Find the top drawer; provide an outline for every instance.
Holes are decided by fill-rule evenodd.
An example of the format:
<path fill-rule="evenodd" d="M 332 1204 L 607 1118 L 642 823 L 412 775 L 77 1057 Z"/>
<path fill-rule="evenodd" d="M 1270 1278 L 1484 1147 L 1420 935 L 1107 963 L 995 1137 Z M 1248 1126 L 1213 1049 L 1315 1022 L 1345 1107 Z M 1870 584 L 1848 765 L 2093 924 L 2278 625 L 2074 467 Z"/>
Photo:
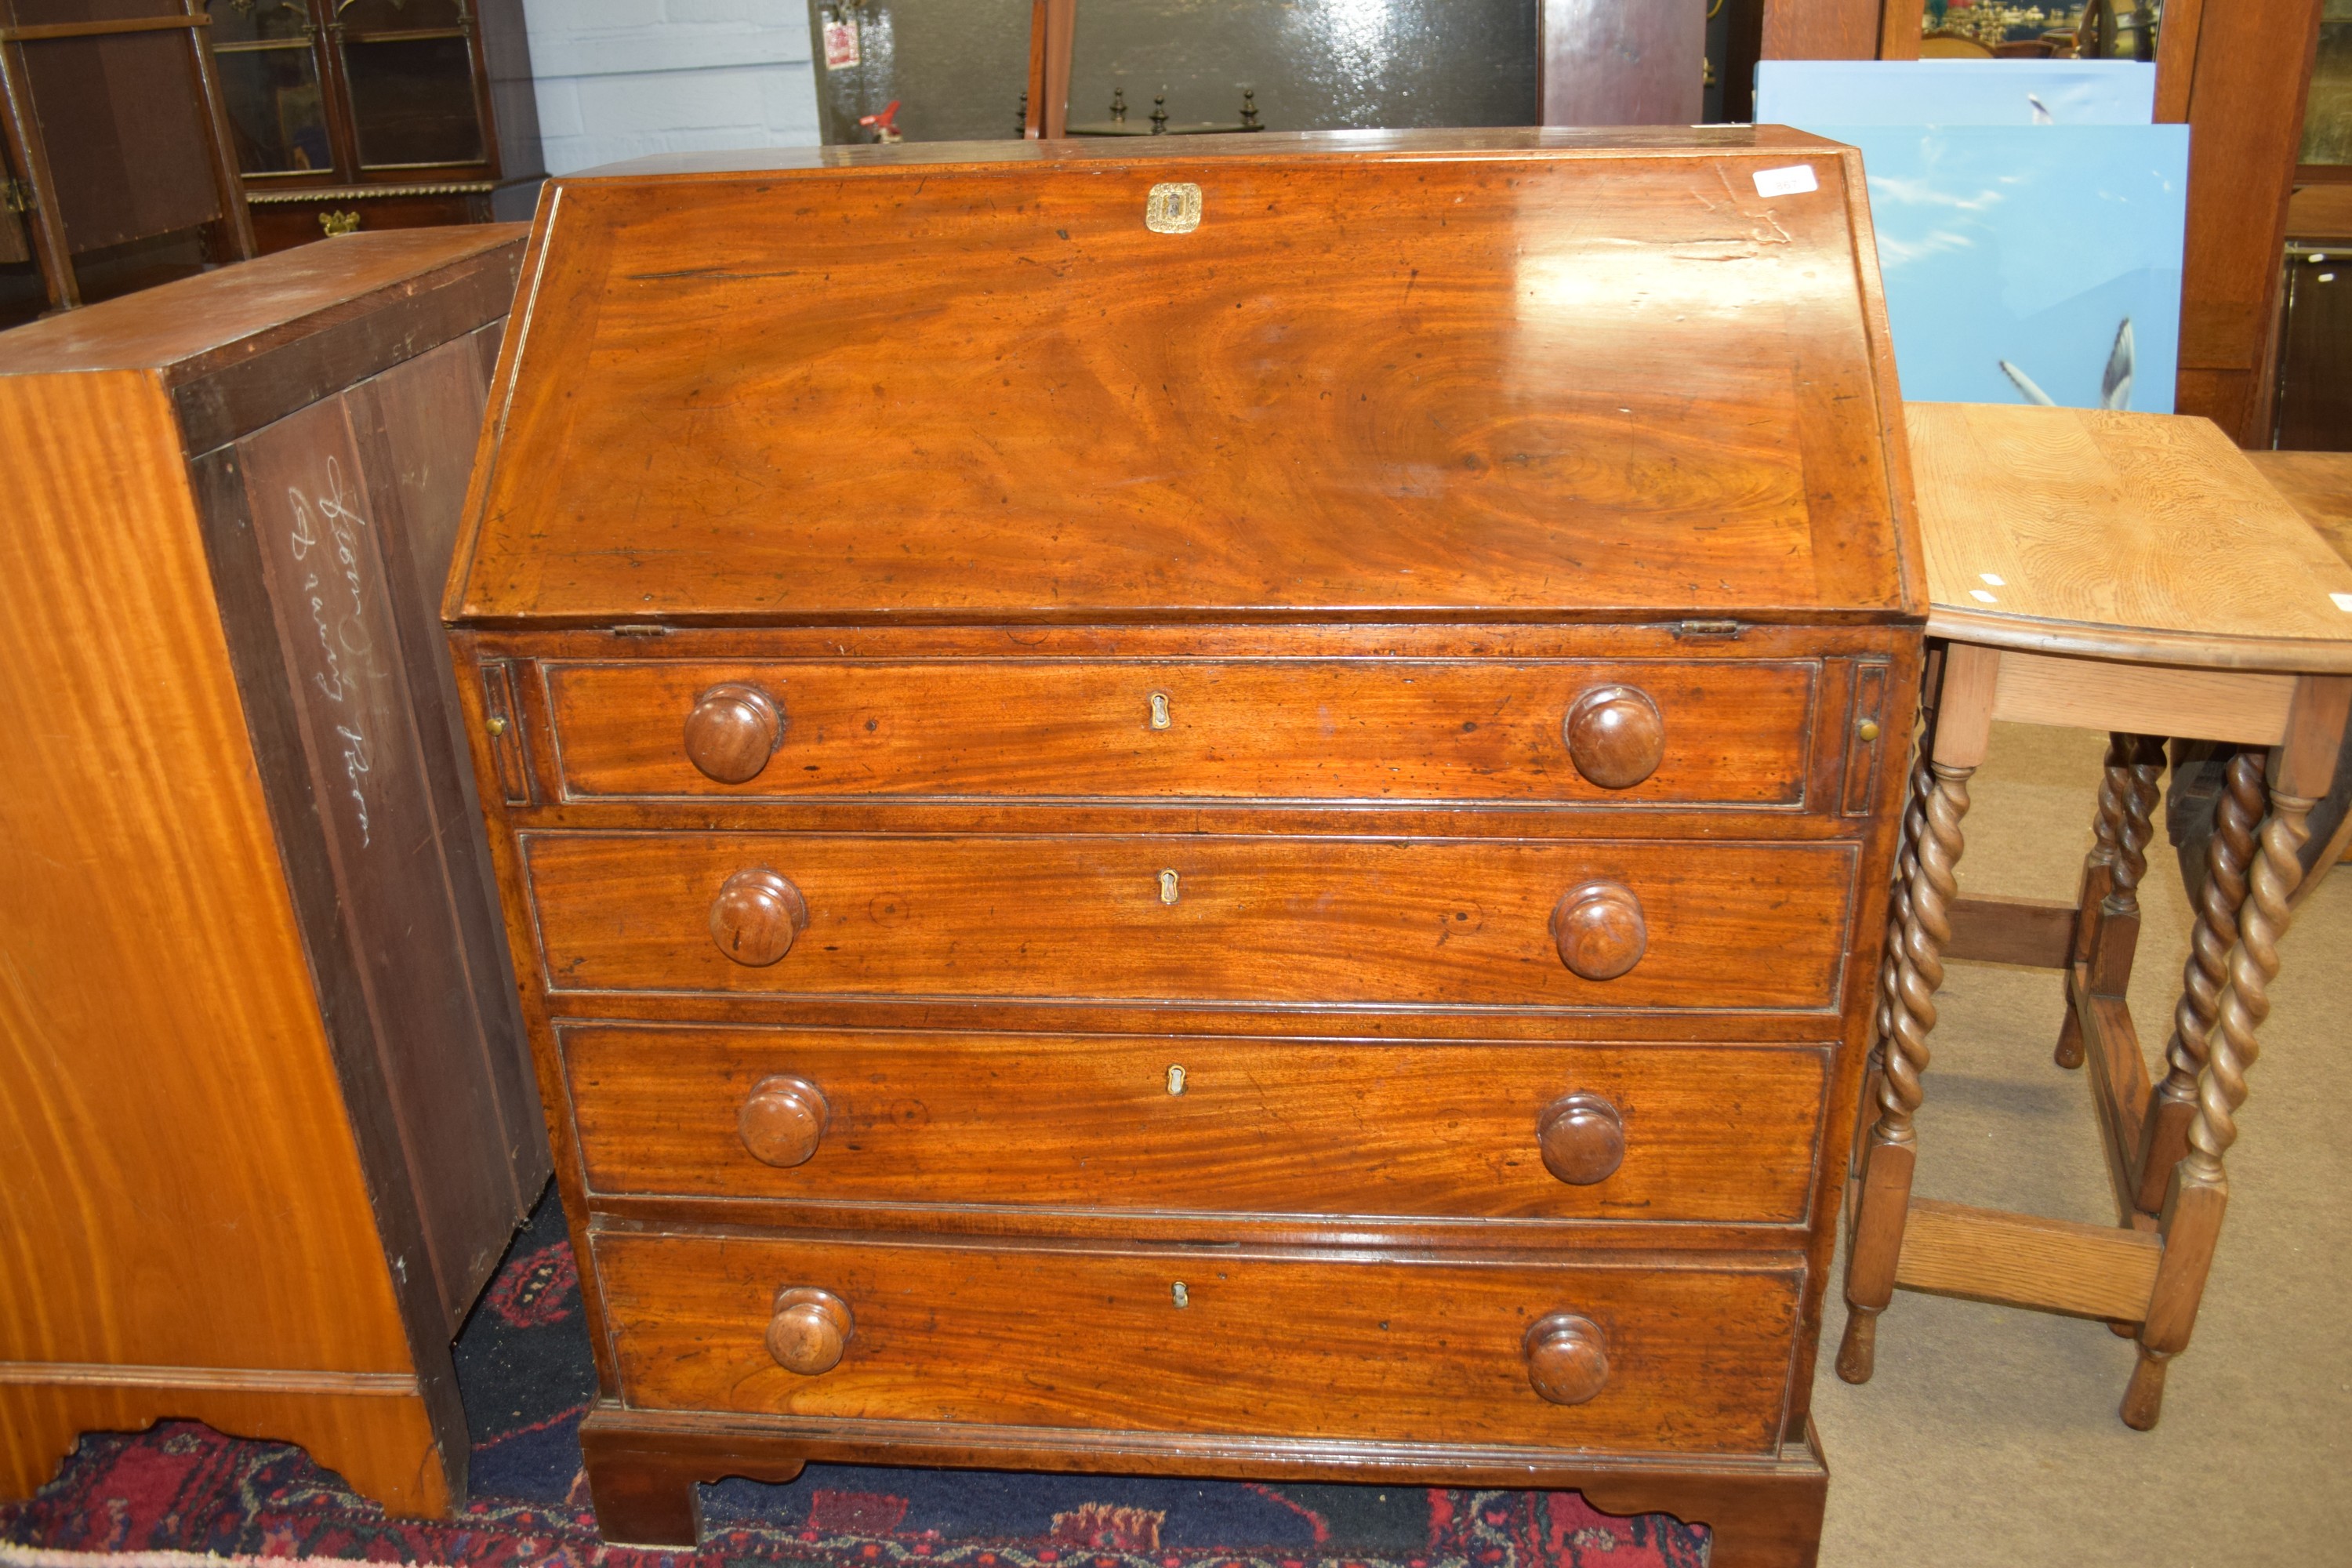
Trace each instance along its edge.
<path fill-rule="evenodd" d="M 546 679 L 564 790 L 571 799 L 936 797 L 1293 800 L 1309 802 L 1802 805 L 1819 663 L 1809 661 L 1311 658 L 549 663 Z"/>

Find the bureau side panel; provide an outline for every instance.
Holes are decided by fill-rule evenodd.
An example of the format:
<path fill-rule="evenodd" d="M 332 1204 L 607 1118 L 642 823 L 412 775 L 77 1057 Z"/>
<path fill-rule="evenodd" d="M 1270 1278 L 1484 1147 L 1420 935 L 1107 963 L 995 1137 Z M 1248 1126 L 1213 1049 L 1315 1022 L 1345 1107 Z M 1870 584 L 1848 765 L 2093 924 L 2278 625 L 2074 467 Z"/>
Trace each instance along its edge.
<path fill-rule="evenodd" d="M 0 1361 L 411 1373 L 410 1358 L 252 755 L 168 403 L 150 377 L 117 374 L 0 377 L 0 449 L 18 456 L 0 493 Z"/>

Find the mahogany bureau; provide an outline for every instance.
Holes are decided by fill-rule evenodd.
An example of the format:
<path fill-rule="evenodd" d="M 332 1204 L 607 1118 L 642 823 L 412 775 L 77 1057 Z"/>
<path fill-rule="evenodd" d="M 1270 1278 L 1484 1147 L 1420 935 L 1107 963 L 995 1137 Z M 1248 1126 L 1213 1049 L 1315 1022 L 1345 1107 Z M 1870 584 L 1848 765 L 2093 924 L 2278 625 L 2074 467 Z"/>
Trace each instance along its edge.
<path fill-rule="evenodd" d="M 1925 607 L 1895 385 L 1855 154 L 1795 132 L 1738 130 L 1262 135 L 1223 146 L 909 145 L 656 161 L 555 180 L 542 200 L 446 601 L 603 1383 L 582 1435 L 603 1530 L 621 1541 L 690 1542 L 698 1480 L 791 1477 L 811 1460 L 1580 1488 L 1600 1507 L 1707 1522 L 1718 1564 L 1811 1562 L 1827 1480 L 1806 1413 L 1825 1269 L 1874 984 Z"/>

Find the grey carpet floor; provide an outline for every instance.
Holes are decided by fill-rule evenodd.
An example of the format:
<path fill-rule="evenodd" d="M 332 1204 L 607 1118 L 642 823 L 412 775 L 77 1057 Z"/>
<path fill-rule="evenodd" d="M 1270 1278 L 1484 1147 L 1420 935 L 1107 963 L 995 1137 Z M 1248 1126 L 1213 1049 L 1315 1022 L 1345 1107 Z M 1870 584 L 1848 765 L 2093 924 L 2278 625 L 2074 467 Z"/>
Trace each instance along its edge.
<path fill-rule="evenodd" d="M 1900 1291 L 1881 1321 L 1874 1380 L 1858 1388 L 1840 1382 L 1832 1364 L 1845 1310 L 1832 1283 L 1816 1382 L 1815 1415 L 1832 1475 L 1822 1563 L 1828 1568 L 2129 1564 L 2133 1568 L 2352 1564 L 2352 868 L 2342 868 L 2304 901 L 2289 936 L 2230 1168 L 2231 1206 L 2191 1347 L 2172 1363 L 2161 1426 L 2142 1435 L 2116 1416 L 2135 1350 L 2099 1323 Z M 2114 1212 L 2085 1084 L 2050 1061 L 2064 999 L 2057 975 L 1991 964 L 1949 964 L 1919 1124 L 1919 1194 L 2105 1224 Z M 2001 724 L 1973 786 L 1960 881 L 1972 893 L 2072 899 L 2089 832 L 2104 736 Z M 2146 1047 L 2161 1050 L 2186 954 L 2190 914 L 2160 825 L 2143 897 L 2144 928 L 2130 1002 Z"/>

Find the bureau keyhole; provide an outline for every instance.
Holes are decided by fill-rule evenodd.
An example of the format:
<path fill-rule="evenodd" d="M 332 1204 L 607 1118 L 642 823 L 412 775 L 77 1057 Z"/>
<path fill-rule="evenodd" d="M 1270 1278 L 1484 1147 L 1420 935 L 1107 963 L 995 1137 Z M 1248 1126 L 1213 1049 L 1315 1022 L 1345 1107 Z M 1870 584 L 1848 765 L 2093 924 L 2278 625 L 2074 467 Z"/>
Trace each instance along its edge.
<path fill-rule="evenodd" d="M 1181 1065 L 1171 1065 L 1167 1070 L 1167 1093 L 1171 1096 L 1181 1096 L 1185 1092 L 1186 1070 Z"/>
<path fill-rule="evenodd" d="M 1172 1283 L 1172 1298 L 1175 1308 L 1181 1309 L 1189 1308 L 1189 1295 L 1185 1283 L 1180 1280 Z"/>
<path fill-rule="evenodd" d="M 1179 873 L 1172 869 L 1163 869 L 1159 872 L 1160 900 L 1165 905 L 1173 905 L 1179 901 Z"/>
<path fill-rule="evenodd" d="M 1155 731 L 1164 731 L 1171 727 L 1170 700 L 1166 692 L 1153 691 L 1149 697 L 1149 727 Z"/>

